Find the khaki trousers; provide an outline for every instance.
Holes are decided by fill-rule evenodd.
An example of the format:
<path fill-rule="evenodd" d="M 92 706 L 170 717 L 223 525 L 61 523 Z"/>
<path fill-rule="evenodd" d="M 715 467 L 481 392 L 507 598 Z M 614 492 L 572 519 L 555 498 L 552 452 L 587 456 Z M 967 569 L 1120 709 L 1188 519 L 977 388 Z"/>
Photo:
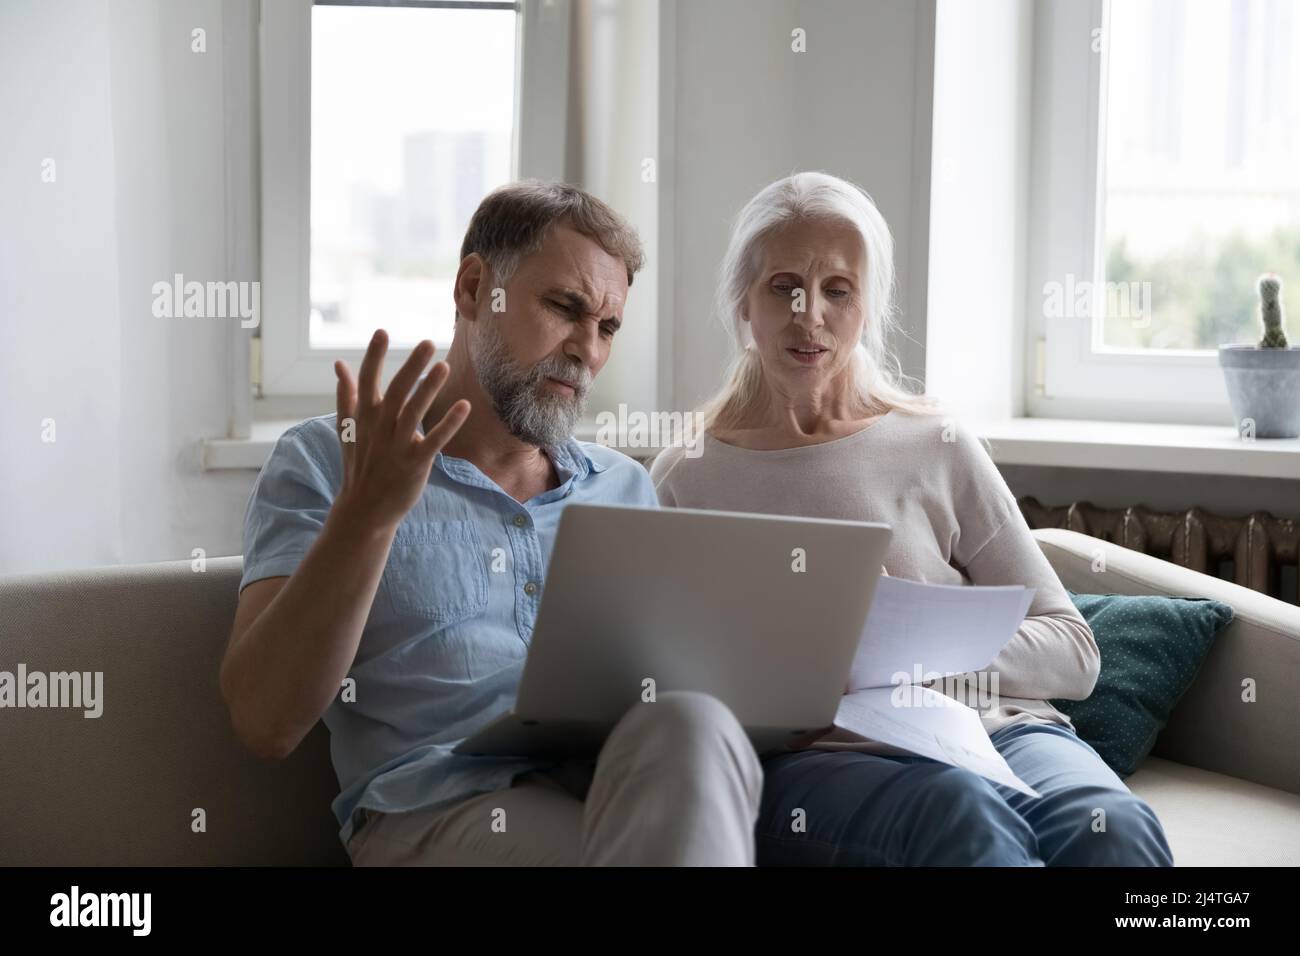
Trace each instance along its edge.
<path fill-rule="evenodd" d="M 355 866 L 522 866 L 547 865 L 754 866 L 755 858 L 754 830 L 762 797 L 762 770 L 758 756 L 731 711 L 716 698 L 702 693 L 678 691 L 661 693 L 656 702 L 635 704 L 615 727 L 595 761 L 567 762 L 557 771 L 523 773 L 507 789 L 478 794 L 452 805 L 388 814 L 362 809 L 363 821 L 347 846 Z"/>

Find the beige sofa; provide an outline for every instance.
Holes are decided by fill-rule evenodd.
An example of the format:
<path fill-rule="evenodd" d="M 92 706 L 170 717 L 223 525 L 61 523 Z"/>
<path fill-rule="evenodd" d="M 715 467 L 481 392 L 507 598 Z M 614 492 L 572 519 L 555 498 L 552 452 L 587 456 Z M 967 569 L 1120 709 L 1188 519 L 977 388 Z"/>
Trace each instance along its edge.
<path fill-rule="evenodd" d="M 233 738 L 218 688 L 217 673 L 235 607 L 240 557 L 211 559 L 201 574 L 185 562 L 0 578 L 0 670 L 104 672 L 103 715 L 89 720 L 79 710 L 0 709 L 0 865 L 188 865 L 272 864 L 347 865 L 329 805 L 339 789 L 329 759 L 328 732 L 319 724 L 290 759 L 275 764 L 252 756 Z M 1078 592 L 1207 596 L 1233 605 L 1237 612 L 1145 764 L 1128 782 L 1160 815 L 1179 865 L 1300 865 L 1300 694 L 1300 608 L 1073 532 L 1043 529 L 1034 533 L 1066 586 Z M 1257 680 L 1258 703 L 1241 703 L 1241 681 L 1248 676 Z M 1106 557 L 1105 571 L 1091 570 L 1098 548 Z M 195 809 L 202 809 L 207 829 L 194 832 Z"/>

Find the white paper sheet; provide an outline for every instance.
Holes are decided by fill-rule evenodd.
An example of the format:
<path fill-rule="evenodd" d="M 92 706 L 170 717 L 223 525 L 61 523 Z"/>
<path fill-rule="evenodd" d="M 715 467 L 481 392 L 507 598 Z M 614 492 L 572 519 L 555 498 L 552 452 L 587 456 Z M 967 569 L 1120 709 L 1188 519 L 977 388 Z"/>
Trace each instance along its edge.
<path fill-rule="evenodd" d="M 994 747 L 975 710 L 935 690 L 913 685 L 866 689 L 843 696 L 834 723 L 840 730 L 911 753 L 970 770 L 988 779 L 1034 797 L 1041 795 L 1018 777 Z M 847 742 L 852 738 L 841 732 L 832 738 L 837 742 Z"/>
<path fill-rule="evenodd" d="M 946 675 L 977 671 L 987 666 L 1015 634 L 1032 601 L 1034 589 L 1018 586 L 959 586 L 926 584 L 883 575 L 879 580 L 850 673 L 849 690 L 890 686 L 899 671 L 912 675 L 915 669 Z"/>
<path fill-rule="evenodd" d="M 1018 778 L 993 746 L 976 710 L 938 691 L 910 683 L 915 680 L 984 670 L 1016 633 L 1032 601 L 1034 590 L 1020 586 L 985 587 L 932 585 L 886 576 L 880 579 L 850 673 L 850 692 L 842 698 L 835 721 L 837 731 L 823 739 L 829 744 L 875 741 L 875 752 L 888 753 L 893 748 L 971 770 L 989 779 L 1035 797 L 1041 795 Z"/>

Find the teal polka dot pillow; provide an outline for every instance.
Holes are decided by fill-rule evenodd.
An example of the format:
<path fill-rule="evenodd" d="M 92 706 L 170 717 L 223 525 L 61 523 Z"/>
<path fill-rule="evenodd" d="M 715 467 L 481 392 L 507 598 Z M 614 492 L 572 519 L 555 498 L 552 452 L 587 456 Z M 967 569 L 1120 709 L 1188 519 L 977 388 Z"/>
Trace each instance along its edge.
<path fill-rule="evenodd" d="M 1093 631 L 1101 654 L 1100 673 L 1093 693 L 1084 701 L 1053 699 L 1051 704 L 1071 718 L 1078 736 L 1087 742 L 1121 778 L 1131 775 L 1152 749 L 1173 708 L 1194 679 L 1216 637 L 1234 618 L 1231 606 L 1213 600 L 1151 596 L 1068 594 Z"/>

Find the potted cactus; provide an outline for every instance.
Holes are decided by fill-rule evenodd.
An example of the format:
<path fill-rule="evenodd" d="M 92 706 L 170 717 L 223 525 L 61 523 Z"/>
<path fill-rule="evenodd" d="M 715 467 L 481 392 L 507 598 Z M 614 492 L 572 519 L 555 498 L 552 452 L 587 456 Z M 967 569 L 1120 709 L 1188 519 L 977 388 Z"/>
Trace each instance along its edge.
<path fill-rule="evenodd" d="M 1247 344 L 1220 345 L 1219 357 L 1239 435 L 1248 438 L 1300 438 L 1300 347 L 1288 347 L 1284 326 L 1280 279 L 1273 273 L 1259 278 L 1260 312 L 1264 333 L 1259 345 Z"/>

